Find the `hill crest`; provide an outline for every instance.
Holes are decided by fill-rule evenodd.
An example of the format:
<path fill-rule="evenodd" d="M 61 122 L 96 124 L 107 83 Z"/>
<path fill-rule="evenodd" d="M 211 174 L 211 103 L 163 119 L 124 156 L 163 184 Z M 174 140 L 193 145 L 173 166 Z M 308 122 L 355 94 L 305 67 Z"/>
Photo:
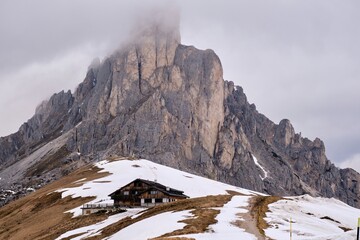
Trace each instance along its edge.
<path fill-rule="evenodd" d="M 351 207 L 335 199 L 315 198 L 307 195 L 296 197 L 279 197 L 267 196 L 248 190 L 218 182 L 174 169 L 146 160 L 131 160 L 123 159 L 115 161 L 101 161 L 95 164 L 88 165 L 65 177 L 25 197 L 0 208 L 0 222 L 4 229 L 0 231 L 0 238 L 5 239 L 30 237 L 34 239 L 78 239 L 82 238 L 101 239 L 108 237 L 108 239 L 146 239 L 150 238 L 159 239 L 170 236 L 185 239 L 231 239 L 235 237 L 241 237 L 245 239 L 265 239 L 265 236 L 274 239 L 283 239 L 289 237 L 289 220 L 292 216 L 293 236 L 305 239 L 354 239 L 356 220 L 360 210 Z M 130 208 L 123 212 L 110 214 L 102 213 L 96 213 L 88 215 L 81 215 L 80 207 L 84 204 L 96 204 L 106 202 L 107 195 L 127 183 L 139 177 L 158 181 L 182 190 L 191 197 L 190 199 L 167 203 L 151 208 Z M 51 220 L 43 217 L 51 215 Z M 159 223 L 154 226 L 154 222 Z"/>

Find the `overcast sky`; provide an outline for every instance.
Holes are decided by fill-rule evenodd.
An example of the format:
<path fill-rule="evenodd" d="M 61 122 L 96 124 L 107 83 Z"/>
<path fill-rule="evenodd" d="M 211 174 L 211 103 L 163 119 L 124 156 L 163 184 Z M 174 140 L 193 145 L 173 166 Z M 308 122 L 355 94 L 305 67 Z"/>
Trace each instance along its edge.
<path fill-rule="evenodd" d="M 360 13 L 360 1 L 311 0 L 237 0 L 231 1 L 197 0 L 179 0 L 177 4 L 181 10 L 181 26 L 182 42 L 187 45 L 193 45 L 201 49 L 213 49 L 219 56 L 223 65 L 225 79 L 230 80 L 243 87 L 249 101 L 257 106 L 258 110 L 276 123 L 285 117 L 291 121 L 296 131 L 311 139 L 319 136 L 325 143 L 328 157 L 339 166 L 351 166 L 360 171 Z M 0 0 L 0 136 L 4 136 L 16 131 L 20 125 L 32 116 L 38 104 L 56 92 L 69 89 L 73 90 L 83 80 L 88 66 L 95 57 L 104 58 L 125 39 L 133 22 L 149 8 L 154 8 L 175 1 L 59 0 L 22 0 Z"/>

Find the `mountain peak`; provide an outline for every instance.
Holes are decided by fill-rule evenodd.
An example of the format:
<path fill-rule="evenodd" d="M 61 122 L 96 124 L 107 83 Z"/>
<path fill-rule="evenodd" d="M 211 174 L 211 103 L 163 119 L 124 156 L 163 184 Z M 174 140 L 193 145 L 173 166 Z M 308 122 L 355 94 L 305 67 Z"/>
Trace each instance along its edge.
<path fill-rule="evenodd" d="M 127 47 L 120 49 L 122 50 L 126 50 L 130 48 L 135 47 L 137 57 L 139 61 L 144 60 L 141 65 L 155 65 L 155 67 L 160 67 L 173 64 L 176 48 L 181 43 L 180 30 L 179 28 L 180 24 L 179 10 L 175 7 L 171 7 L 167 6 L 167 7 L 152 9 L 142 15 L 133 26 L 127 42 Z"/>
<path fill-rule="evenodd" d="M 241 87 L 235 87 L 232 82 L 224 81 L 221 61 L 213 50 L 202 50 L 180 44 L 178 13 L 171 11 L 154 12 L 151 17 L 145 16 L 139 21 L 127 43 L 112 55 L 100 63 L 95 60 L 82 83 L 80 83 L 74 94 L 61 92 L 39 107 L 38 113 L 23 126 L 19 132 L 0 140 L 0 186 L 5 186 L 26 179 L 45 182 L 52 180 L 88 162 L 95 161 L 101 157 L 128 156 L 143 158 L 239 186 L 274 195 L 296 195 L 308 193 L 329 197 L 335 197 L 354 206 L 360 207 L 359 185 L 360 175 L 354 172 L 344 171 L 337 168 L 326 158 L 324 145 L 318 140 L 313 142 L 298 135 L 288 120 L 283 120 L 277 125 L 256 110 L 255 105 L 249 103 Z M 6 183 L 1 179 L 7 179 Z"/>

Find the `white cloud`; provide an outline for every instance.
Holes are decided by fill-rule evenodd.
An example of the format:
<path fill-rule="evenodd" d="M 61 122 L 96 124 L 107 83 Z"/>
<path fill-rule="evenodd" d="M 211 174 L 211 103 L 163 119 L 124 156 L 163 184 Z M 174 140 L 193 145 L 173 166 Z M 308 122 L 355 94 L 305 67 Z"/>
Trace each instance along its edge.
<path fill-rule="evenodd" d="M 290 119 L 297 132 L 302 132 L 302 136 L 312 139 L 318 137 L 324 140 L 327 150 L 327 155 L 332 160 L 338 162 L 346 156 L 357 151 L 357 146 L 350 144 L 341 144 L 354 142 L 360 135 L 360 127 L 358 123 L 360 116 L 360 97 L 359 93 L 360 85 L 360 70 L 358 66 L 360 49 L 357 43 L 360 38 L 360 32 L 356 25 L 360 17 L 354 10 L 356 4 L 339 4 L 335 1 L 313 1 L 311 6 L 301 1 L 275 1 L 270 3 L 256 4 L 260 1 L 238 1 L 231 4 L 206 9 L 200 14 L 198 19 L 191 16 L 183 19 L 183 39 L 186 43 L 193 44 L 197 47 L 214 49 L 221 59 L 224 70 L 224 78 L 233 81 L 238 85 L 242 86 L 250 102 L 255 103 L 258 110 L 276 123 L 285 118 Z M 196 25 L 197 31 L 193 31 L 191 27 Z M 195 7 L 193 11 L 200 11 Z"/>
<path fill-rule="evenodd" d="M 343 168 L 351 168 L 355 170 L 360 173 L 360 153 L 356 153 L 349 158 L 341 162 L 340 167 Z"/>
<path fill-rule="evenodd" d="M 42 101 L 48 98 L 55 93 L 65 90 L 69 90 L 73 91 L 78 84 L 84 79 L 88 65 L 90 64 L 93 58 L 101 53 L 105 52 L 106 44 L 95 45 L 91 44 L 86 44 L 72 49 L 59 56 L 54 57 L 53 59 L 47 62 L 38 62 L 30 64 L 10 73 L 0 74 L 0 106 L 5 106 L 0 108 L 0 136 L 4 136 L 17 131 L 21 124 L 34 115 L 36 106 Z"/>
<path fill-rule="evenodd" d="M 360 18 L 358 12 L 360 1 L 341 2 L 334 0 L 323 1 L 315 0 L 309 4 L 304 1 L 263 0 L 247 1 L 229 0 L 225 1 L 207 0 L 188 1 L 176 0 L 181 9 L 181 30 L 183 43 L 203 49 L 212 48 L 219 56 L 223 65 L 225 79 L 230 80 L 243 87 L 249 101 L 255 103 L 258 110 L 277 123 L 283 118 L 291 119 L 296 131 L 311 139 L 318 137 L 324 140 L 329 158 L 336 162 L 358 152 L 358 147 L 355 143 L 360 139 L 360 127 L 358 123 L 360 116 L 360 69 L 358 65 L 360 53 L 360 29 L 358 25 Z M 85 47 L 79 47 L 85 42 L 108 42 L 112 46 L 117 46 L 128 34 L 130 27 L 137 17 L 143 15 L 149 7 L 155 8 L 174 1 L 166 0 L 143 1 L 87 0 L 66 1 L 60 0 L 47 1 L 43 0 L 20 1 L 0 1 L 0 30 L 1 34 L 0 56 L 0 136 L 14 131 L 31 116 L 37 103 L 50 95 L 63 89 L 71 89 L 83 79 L 85 70 L 92 58 L 105 55 L 100 51 L 87 51 Z M 18 115 L 10 108 L 17 108 L 24 112 Z M 31 95 L 34 89 L 32 85 L 37 85 L 36 95 Z M 13 104 L 24 100 L 24 104 Z M 35 102 L 31 107 L 28 103 Z"/>

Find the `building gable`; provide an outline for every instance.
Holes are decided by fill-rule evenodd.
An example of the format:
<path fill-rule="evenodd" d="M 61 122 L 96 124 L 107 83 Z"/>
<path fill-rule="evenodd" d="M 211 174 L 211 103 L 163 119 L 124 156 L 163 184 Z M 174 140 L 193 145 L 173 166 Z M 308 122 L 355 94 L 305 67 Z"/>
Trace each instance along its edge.
<path fill-rule="evenodd" d="M 143 203 L 149 203 L 150 200 L 152 204 L 160 203 L 182 199 L 188 198 L 188 196 L 184 195 L 182 191 L 171 188 L 155 182 L 138 178 L 115 191 L 109 195 L 114 201 L 114 205 L 143 206 L 151 206 Z"/>
<path fill-rule="evenodd" d="M 108 195 L 108 196 L 113 197 L 113 196 L 121 194 L 121 193 L 130 189 L 139 189 L 139 192 L 144 190 L 145 189 L 146 189 L 151 186 L 150 185 L 148 182 L 148 181 L 138 178 L 122 187 L 114 192 Z"/>

